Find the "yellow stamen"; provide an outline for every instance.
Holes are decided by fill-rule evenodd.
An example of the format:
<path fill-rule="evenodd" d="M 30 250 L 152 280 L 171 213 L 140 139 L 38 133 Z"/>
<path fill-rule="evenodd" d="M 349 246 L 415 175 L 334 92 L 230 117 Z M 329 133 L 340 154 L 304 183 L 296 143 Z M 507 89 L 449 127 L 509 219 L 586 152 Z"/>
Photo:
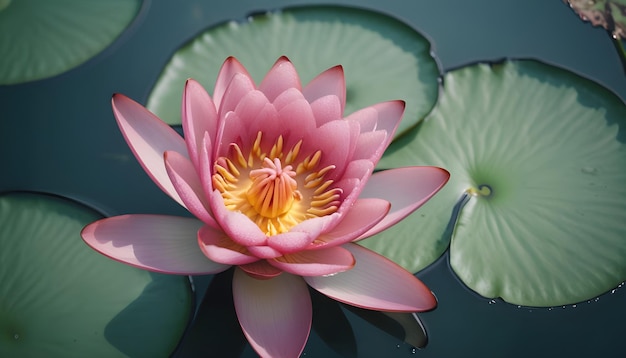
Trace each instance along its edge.
<path fill-rule="evenodd" d="M 218 158 L 214 164 L 213 187 L 221 192 L 226 207 L 230 210 L 240 212 L 249 217 L 268 236 L 286 232 L 306 219 L 328 215 L 336 212 L 340 204 L 343 191 L 339 188 L 333 188 L 334 181 L 325 177 L 336 168 L 333 164 L 317 170 L 322 158 L 322 152 L 318 150 L 308 155 L 303 160 L 298 160 L 303 144 L 302 139 L 290 148 L 285 148 L 284 138 L 280 136 L 272 143 L 264 143 L 263 132 L 258 132 L 248 153 L 244 153 L 239 145 L 231 142 L 227 156 Z M 263 148 L 270 149 L 267 153 Z"/>

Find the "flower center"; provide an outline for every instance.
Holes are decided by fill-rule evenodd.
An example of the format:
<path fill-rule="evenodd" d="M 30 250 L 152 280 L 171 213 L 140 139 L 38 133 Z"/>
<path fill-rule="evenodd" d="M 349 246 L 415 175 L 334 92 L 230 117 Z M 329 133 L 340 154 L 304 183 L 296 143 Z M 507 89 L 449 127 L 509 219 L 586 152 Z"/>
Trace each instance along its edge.
<path fill-rule="evenodd" d="M 297 189 L 297 183 L 294 178 L 296 174 L 291 165 L 287 165 L 284 169 L 279 158 L 274 158 L 273 161 L 265 157 L 263 163 L 263 168 L 250 171 L 249 175 L 252 181 L 251 185 L 247 192 L 247 197 L 249 202 L 259 215 L 269 218 L 275 218 L 286 213 L 290 210 L 295 199 L 299 199 L 301 195 Z"/>
<path fill-rule="evenodd" d="M 301 151 L 302 141 L 297 142 L 289 151 L 284 150 L 282 135 L 275 141 L 268 152 L 262 151 L 263 133 L 259 132 L 249 153 L 244 154 L 240 146 L 235 143 L 230 143 L 228 155 L 217 158 L 214 166 L 213 183 L 214 187 L 221 192 L 225 205 L 229 210 L 241 212 L 250 218 L 264 232 L 269 236 L 289 231 L 292 227 L 307 219 L 333 214 L 338 208 L 342 192 L 340 188 L 333 187 L 334 181 L 325 177 L 335 168 L 334 164 L 318 169 L 322 156 L 321 151 L 317 151 L 303 158 Z"/>

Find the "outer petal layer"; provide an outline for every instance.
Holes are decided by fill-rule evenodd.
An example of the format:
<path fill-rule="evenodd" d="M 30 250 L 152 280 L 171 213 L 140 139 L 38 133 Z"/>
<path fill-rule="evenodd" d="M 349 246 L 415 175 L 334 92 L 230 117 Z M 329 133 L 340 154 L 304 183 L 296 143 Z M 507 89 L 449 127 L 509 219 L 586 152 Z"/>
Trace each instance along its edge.
<path fill-rule="evenodd" d="M 198 246 L 196 238 L 197 232 L 203 224 L 195 219 L 171 216 L 153 215 L 123 215 L 100 220 L 90 224 L 82 230 L 81 235 L 86 243 L 97 251 L 118 261 L 147 270 L 172 274 L 182 274 L 187 275 L 216 273 L 226 270 L 229 266 L 213 262 L 203 255 Z"/>
<path fill-rule="evenodd" d="M 345 217 L 329 232 L 318 237 L 315 242 L 315 249 L 325 247 L 342 245 L 355 239 L 382 220 L 388 212 L 390 208 L 390 203 L 381 199 L 358 199 L 346 213 Z"/>
<path fill-rule="evenodd" d="M 233 295 L 235 307 L 240 324 L 247 339 L 256 352 L 263 357 L 298 357 L 304 348 L 310 331 L 312 316 L 312 308 L 309 292 L 305 283 L 301 278 L 284 273 L 271 279 L 261 280 L 253 278 L 238 268 L 233 275 Z"/>
<path fill-rule="evenodd" d="M 189 211 L 201 220 L 215 228 L 219 227 L 213 218 L 211 213 L 210 208 L 205 196 L 200 179 L 191 161 L 177 152 L 167 151 L 164 155 L 164 159 L 167 173 L 170 179 L 181 199 Z"/>
<path fill-rule="evenodd" d="M 210 138 L 214 138 L 217 131 L 217 113 L 215 105 L 211 98 L 202 86 L 194 80 L 190 79 L 186 83 L 183 97 L 182 116 L 185 139 L 190 157 L 195 167 L 199 169 L 199 156 L 202 151 L 202 145 L 205 132 L 208 133 Z"/>
<path fill-rule="evenodd" d="M 332 247 L 318 250 L 304 251 L 297 253 L 285 255 L 268 261 L 268 263 L 286 272 L 292 273 L 301 276 L 315 276 L 330 275 L 349 270 L 354 266 L 355 260 L 351 253 L 342 247 Z"/>
<path fill-rule="evenodd" d="M 312 103 L 316 100 L 324 96 L 333 95 L 339 99 L 340 105 L 340 112 L 343 113 L 346 100 L 346 86 L 343 67 L 339 65 L 331 68 L 319 74 L 303 88 L 302 92 L 307 100 Z"/>
<path fill-rule="evenodd" d="M 428 288 L 416 277 L 398 265 L 382 256 L 356 244 L 349 243 L 343 246 L 353 254 L 356 260 L 356 266 L 351 270 L 327 277 L 320 276 L 304 278 L 309 285 L 318 291 L 338 301 L 368 309 L 386 311 L 402 311 L 406 312 L 430 310 L 436 306 L 436 299 Z"/>
<path fill-rule="evenodd" d="M 170 127 L 138 103 L 121 94 L 115 94 L 112 99 L 112 107 L 120 129 L 127 143 L 143 168 L 158 186 L 175 200 L 185 206 L 173 186 L 167 174 L 163 160 L 163 153 L 168 150 L 179 152 L 183 155 L 187 156 L 187 148 L 183 138 Z"/>
<path fill-rule="evenodd" d="M 206 256 L 213 261 L 225 264 L 226 265 L 240 265 L 247 264 L 260 260 L 255 256 L 251 255 L 245 247 L 234 242 L 226 236 L 226 234 L 207 225 L 206 225 L 198 231 L 198 243 L 199 247 Z"/>
<path fill-rule="evenodd" d="M 450 176 L 449 172 L 442 168 L 425 166 L 427 167 L 406 167 L 387 170 L 375 173 L 371 176 L 360 195 L 360 198 L 381 198 L 391 202 L 391 209 L 387 216 L 375 226 L 360 237 L 360 239 L 368 237 L 380 232 L 400 221 L 425 203 L 446 184 Z"/>

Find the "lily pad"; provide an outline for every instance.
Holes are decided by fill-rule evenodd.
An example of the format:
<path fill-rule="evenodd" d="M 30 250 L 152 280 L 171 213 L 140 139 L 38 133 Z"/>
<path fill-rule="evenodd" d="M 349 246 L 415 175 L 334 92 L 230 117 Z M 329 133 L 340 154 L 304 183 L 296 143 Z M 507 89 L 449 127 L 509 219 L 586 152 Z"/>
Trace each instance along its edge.
<path fill-rule="evenodd" d="M 147 357 L 168 356 L 175 348 L 190 318 L 191 308 L 191 290 L 187 277 L 159 275 L 120 264 L 93 251 L 83 243 L 79 234 L 83 226 L 102 217 L 92 210 L 68 200 L 40 194 L 12 193 L 0 195 L 0 357 Z"/>
<path fill-rule="evenodd" d="M 387 168 L 408 165 L 439 165 L 451 171 L 451 179 L 439 193 L 415 213 L 392 229 L 364 242 L 369 247 L 389 257 L 415 272 L 437 259 L 450 243 L 450 264 L 456 274 L 470 288 L 485 297 L 500 297 L 511 303 L 527 306 L 551 306 L 578 302 L 595 297 L 615 287 L 626 278 L 626 122 L 626 106 L 617 96 L 593 82 L 561 69 L 535 61 L 511 61 L 493 65 L 479 64 L 452 71 L 444 76 L 444 89 L 438 105 L 419 127 L 394 143 L 380 165 Z"/>
<path fill-rule="evenodd" d="M 106 48 L 115 40 L 137 15 L 141 4 L 140 0 L 59 0 L 55 1 L 41 0 L 0 0 L 0 75 L 0 85 L 13 84 L 37 80 L 54 76 L 69 70 L 85 62 Z"/>
<path fill-rule="evenodd" d="M 415 30 L 400 21 L 383 14 L 365 10 L 335 6 L 311 6 L 294 8 L 251 16 L 241 23 L 233 21 L 208 29 L 177 50 L 163 71 L 148 99 L 147 108 L 169 124 L 176 125 L 181 123 L 180 113 L 181 95 L 185 81 L 189 78 L 197 79 L 207 90 L 212 91 L 219 68 L 228 56 L 234 56 L 245 66 L 257 83 L 279 57 L 285 54 L 295 65 L 304 84 L 322 71 L 339 64 L 344 67 L 347 85 L 346 114 L 382 101 L 401 99 L 407 102 L 404 119 L 398 131 L 402 132 L 419 122 L 433 107 L 438 95 L 439 66 L 432 56 L 430 42 Z"/>

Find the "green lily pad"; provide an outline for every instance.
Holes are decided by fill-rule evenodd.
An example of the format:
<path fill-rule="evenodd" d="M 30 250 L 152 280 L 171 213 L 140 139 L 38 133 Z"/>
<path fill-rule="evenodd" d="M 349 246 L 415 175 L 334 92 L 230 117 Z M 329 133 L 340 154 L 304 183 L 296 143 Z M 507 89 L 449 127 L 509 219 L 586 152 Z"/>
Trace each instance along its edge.
<path fill-rule="evenodd" d="M 431 46 L 426 38 L 402 22 L 382 14 L 361 9 L 332 6 L 312 6 L 287 9 L 283 11 L 251 16 L 244 22 L 230 22 L 208 29 L 177 50 L 165 68 L 149 97 L 147 107 L 163 120 L 172 125 L 181 124 L 180 111 L 181 95 L 185 82 L 189 77 L 198 80 L 207 90 L 212 91 L 219 68 L 228 56 L 234 56 L 246 67 L 257 84 L 281 55 L 287 55 L 296 67 L 304 84 L 308 83 L 313 77 L 328 68 L 341 64 L 344 68 L 347 85 L 346 114 L 381 101 L 401 99 L 407 102 L 405 115 L 398 134 L 419 122 L 433 107 L 438 95 L 438 79 L 440 72 L 437 63 L 431 55 Z"/>
<path fill-rule="evenodd" d="M 11 193 L 0 195 L 0 357 L 167 357 L 174 350 L 190 318 L 192 295 L 187 277 L 159 275 L 120 264 L 97 253 L 83 243 L 79 233 L 84 225 L 102 217 L 94 211 L 68 200 L 40 194 Z"/>
<path fill-rule="evenodd" d="M 387 168 L 408 165 L 438 165 L 451 171 L 451 180 L 438 194 L 415 213 L 395 227 L 363 244 L 393 259 L 411 271 L 417 271 L 437 259 L 450 243 L 450 263 L 453 270 L 468 287 L 485 297 L 500 297 L 511 303 L 528 306 L 550 306 L 579 302 L 602 294 L 626 279 L 626 136 L 626 106 L 618 97 L 601 86 L 567 71 L 535 61 L 513 61 L 495 65 L 479 64 L 452 71 L 445 76 L 442 97 L 433 111 L 418 128 L 394 143 L 380 165 Z"/>
<path fill-rule="evenodd" d="M 85 62 L 109 46 L 131 22 L 136 16 L 141 5 L 140 0 L 58 0 L 54 1 L 42 0 L 0 0 L 0 74 L 0 85 L 14 84 L 47 78 L 67 71 Z"/>

